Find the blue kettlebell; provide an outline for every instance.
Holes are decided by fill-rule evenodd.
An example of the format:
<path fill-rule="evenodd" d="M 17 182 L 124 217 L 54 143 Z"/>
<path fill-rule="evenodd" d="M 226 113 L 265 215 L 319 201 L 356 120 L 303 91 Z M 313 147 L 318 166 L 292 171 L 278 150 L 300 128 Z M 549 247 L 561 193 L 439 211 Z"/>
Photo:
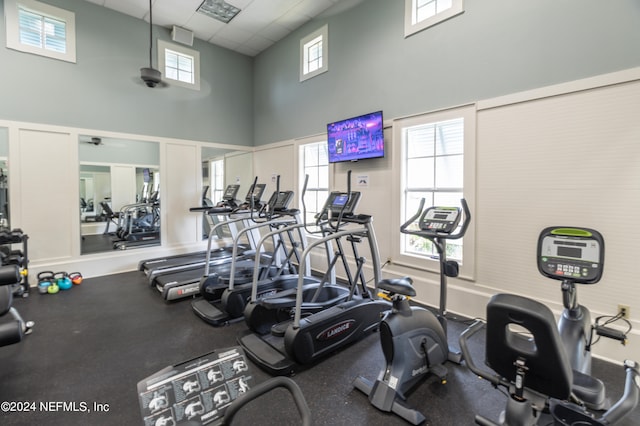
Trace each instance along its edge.
<path fill-rule="evenodd" d="M 57 284 L 60 290 L 69 290 L 72 286 L 73 285 L 71 280 L 66 272 L 59 272 L 54 275 L 57 277 Z"/>

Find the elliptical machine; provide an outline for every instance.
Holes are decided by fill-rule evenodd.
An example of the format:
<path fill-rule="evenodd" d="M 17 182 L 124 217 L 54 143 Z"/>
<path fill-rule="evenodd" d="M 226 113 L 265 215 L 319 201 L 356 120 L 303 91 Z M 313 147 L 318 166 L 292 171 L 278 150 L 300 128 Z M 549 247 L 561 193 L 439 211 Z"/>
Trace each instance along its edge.
<path fill-rule="evenodd" d="M 446 259 L 446 241 L 462 238 L 470 224 L 471 216 L 466 200 L 461 200 L 462 207 L 430 207 L 422 211 L 426 200 L 422 199 L 417 213 L 401 226 L 400 232 L 425 238 L 432 242 L 439 256 L 440 278 L 440 304 L 437 316 L 425 308 L 416 306 L 410 306 L 409 298 L 415 296 L 416 292 L 409 277 L 382 280 L 377 286 L 386 292 L 385 297 L 392 301 L 393 307 L 384 314 L 379 327 L 382 350 L 386 361 L 386 366 L 380 373 L 375 383 L 371 383 L 367 378 L 357 377 L 354 382 L 355 388 L 367 394 L 372 405 L 385 412 L 393 412 L 414 425 L 422 423 L 425 419 L 422 413 L 403 404 L 407 392 L 428 374 L 433 373 L 445 383 L 448 369 L 443 365 L 447 360 L 460 363 L 462 355 L 449 349 L 447 338 L 446 313 L 447 277 L 457 277 L 459 270 L 458 262 Z M 410 227 L 418 219 L 418 229 Z M 464 219 L 459 229 L 458 227 L 464 214 Z"/>

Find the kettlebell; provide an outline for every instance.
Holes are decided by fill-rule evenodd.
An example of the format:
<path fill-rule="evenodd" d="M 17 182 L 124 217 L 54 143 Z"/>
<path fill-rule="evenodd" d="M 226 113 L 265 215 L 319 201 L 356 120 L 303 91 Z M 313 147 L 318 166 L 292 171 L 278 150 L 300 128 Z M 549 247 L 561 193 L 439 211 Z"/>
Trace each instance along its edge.
<path fill-rule="evenodd" d="M 69 290 L 72 286 L 73 285 L 67 273 L 65 272 L 57 272 L 54 277 L 57 277 L 57 284 L 60 290 Z"/>
<path fill-rule="evenodd" d="M 83 280 L 83 277 L 81 273 L 79 272 L 72 272 L 70 273 L 69 274 L 69 279 L 71 280 L 72 284 L 77 285 L 81 284 Z"/>
<path fill-rule="evenodd" d="M 60 289 L 57 283 L 57 281 L 52 279 L 49 286 L 47 288 L 47 293 L 50 294 L 54 294 L 58 293 Z"/>
<path fill-rule="evenodd" d="M 37 285 L 39 294 L 48 294 L 48 288 L 51 284 L 54 278 L 54 273 L 51 271 L 42 271 L 37 276 L 38 283 Z"/>

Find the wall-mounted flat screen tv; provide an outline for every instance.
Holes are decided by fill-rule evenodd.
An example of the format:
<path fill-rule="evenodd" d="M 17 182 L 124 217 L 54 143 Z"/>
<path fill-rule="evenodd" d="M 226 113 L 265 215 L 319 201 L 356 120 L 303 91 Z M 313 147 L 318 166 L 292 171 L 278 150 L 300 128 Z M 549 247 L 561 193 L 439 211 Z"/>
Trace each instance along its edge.
<path fill-rule="evenodd" d="M 381 110 L 359 116 L 327 124 L 328 155 L 330 163 L 349 161 L 356 161 L 364 159 L 384 157 L 383 115 Z"/>

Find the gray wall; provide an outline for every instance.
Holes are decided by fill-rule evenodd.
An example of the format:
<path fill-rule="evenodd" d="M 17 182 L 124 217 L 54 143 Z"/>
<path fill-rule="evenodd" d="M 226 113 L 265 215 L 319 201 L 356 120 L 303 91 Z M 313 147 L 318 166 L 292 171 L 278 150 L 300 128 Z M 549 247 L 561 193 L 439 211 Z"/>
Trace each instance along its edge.
<path fill-rule="evenodd" d="M 6 49 L 6 32 L 3 18 L 0 33 L 0 91 L 2 98 L 0 105 L 0 119 L 23 121 L 121 132 L 243 145 L 253 145 L 252 114 L 252 58 L 196 40 L 193 48 L 199 51 L 201 56 L 201 91 L 172 87 L 152 90 L 138 83 L 139 69 L 148 66 L 148 52 L 149 40 L 148 23 L 81 0 L 45 0 L 51 4 L 76 13 L 77 64 L 73 64 Z M 155 26 L 154 36 L 170 41 L 170 30 Z M 157 62 L 154 41 L 154 66 Z M 4 0 L 0 0 L 0 5 L 4 10 Z"/>
<path fill-rule="evenodd" d="M 160 150 L 157 142 L 118 139 L 103 139 L 103 144 L 97 146 L 90 143 L 85 143 L 82 136 L 82 141 L 79 143 L 78 156 L 80 162 L 108 163 L 121 164 L 150 165 L 159 165 L 160 161 L 159 154 Z"/>
<path fill-rule="evenodd" d="M 148 27 L 145 22 L 81 0 L 46 0 L 51 4 L 76 12 L 77 64 L 72 64 L 6 49 L 4 24 L 0 33 L 0 94 L 0 119 L 14 120 L 242 145 L 259 145 L 324 132 L 325 123 L 382 108 L 388 119 L 633 67 L 640 66 L 640 4 L 635 0 L 593 0 L 465 1 L 465 14 L 405 39 L 403 35 L 403 0 L 369 0 L 341 14 L 312 21 L 254 59 L 196 40 L 194 47 L 201 52 L 202 90 L 198 92 L 174 87 L 154 91 L 136 83 L 140 67 L 146 66 L 148 55 Z M 298 81 L 299 39 L 328 22 L 329 26 L 329 72 L 302 83 Z M 155 36 L 169 41 L 169 30 L 156 26 Z"/>
<path fill-rule="evenodd" d="M 324 132 L 327 122 L 381 109 L 387 118 L 403 116 L 620 70 L 640 66 L 640 3 L 636 0 L 617 0 L 613 2 L 598 0 L 544 0 L 510 1 L 498 0 L 466 1 L 464 14 L 405 39 L 403 29 L 404 0 L 365 0 L 362 4 L 342 14 L 316 20 L 306 25 L 256 58 L 254 75 L 255 87 L 255 144 L 259 145 Z M 328 21 L 329 28 L 329 72 L 301 83 L 298 78 L 299 40 Z"/>

